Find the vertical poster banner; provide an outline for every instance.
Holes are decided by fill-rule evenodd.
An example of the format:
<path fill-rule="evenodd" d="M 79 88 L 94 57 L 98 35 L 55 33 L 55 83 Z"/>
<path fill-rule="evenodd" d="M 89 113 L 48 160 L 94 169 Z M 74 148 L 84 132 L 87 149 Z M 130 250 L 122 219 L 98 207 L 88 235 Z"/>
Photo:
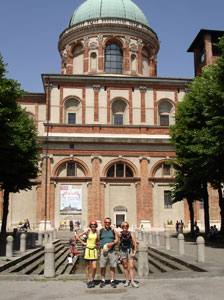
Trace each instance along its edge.
<path fill-rule="evenodd" d="M 60 213 L 63 214 L 80 214 L 82 211 L 82 186 L 80 185 L 61 185 L 60 188 Z"/>

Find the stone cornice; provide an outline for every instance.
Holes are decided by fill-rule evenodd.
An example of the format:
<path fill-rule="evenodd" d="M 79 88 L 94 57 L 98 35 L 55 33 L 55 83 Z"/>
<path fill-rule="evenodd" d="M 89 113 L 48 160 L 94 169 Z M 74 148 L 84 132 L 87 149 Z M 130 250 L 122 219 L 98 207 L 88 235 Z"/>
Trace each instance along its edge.
<path fill-rule="evenodd" d="M 141 39 L 144 43 L 148 45 L 155 50 L 156 54 L 159 50 L 159 43 L 158 38 L 155 32 L 150 28 L 144 26 L 140 27 L 136 26 L 131 26 L 126 24 L 116 23 L 102 23 L 98 24 L 90 24 L 86 26 L 80 27 L 77 25 L 66 29 L 60 36 L 58 45 L 58 49 L 60 53 L 67 45 L 71 43 L 75 40 L 88 36 L 89 37 L 94 35 L 95 36 L 107 34 L 115 35 L 131 36 L 135 37 L 137 39 Z"/>

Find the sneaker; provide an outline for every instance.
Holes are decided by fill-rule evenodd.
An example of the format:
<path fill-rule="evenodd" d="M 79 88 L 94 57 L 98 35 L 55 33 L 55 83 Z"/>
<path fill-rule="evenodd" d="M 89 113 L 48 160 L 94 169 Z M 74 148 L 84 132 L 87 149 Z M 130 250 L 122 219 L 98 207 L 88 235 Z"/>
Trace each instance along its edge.
<path fill-rule="evenodd" d="M 139 288 L 138 284 L 133 281 L 131 282 L 131 286 L 135 288 Z"/>
<path fill-rule="evenodd" d="M 91 288 L 95 288 L 95 284 L 93 280 L 91 282 Z"/>
<path fill-rule="evenodd" d="M 105 285 L 105 281 L 102 280 L 100 284 L 100 288 L 103 288 Z"/>
<path fill-rule="evenodd" d="M 128 287 L 130 283 L 129 281 L 126 281 L 124 285 L 124 287 Z"/>
<path fill-rule="evenodd" d="M 90 288 L 92 287 L 92 285 L 91 281 L 88 281 L 87 283 L 87 287 Z"/>
<path fill-rule="evenodd" d="M 116 284 L 115 281 L 111 281 L 111 287 L 116 288 Z"/>

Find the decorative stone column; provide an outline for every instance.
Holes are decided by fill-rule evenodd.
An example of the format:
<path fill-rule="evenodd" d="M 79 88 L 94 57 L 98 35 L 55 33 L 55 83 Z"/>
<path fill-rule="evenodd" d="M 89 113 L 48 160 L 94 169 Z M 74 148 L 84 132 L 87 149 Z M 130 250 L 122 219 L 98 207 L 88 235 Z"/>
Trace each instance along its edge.
<path fill-rule="evenodd" d="M 21 234 L 20 239 L 20 253 L 23 254 L 26 252 L 26 234 L 22 233 L 24 234 Z"/>
<path fill-rule="evenodd" d="M 178 233 L 178 253 L 179 255 L 183 255 L 185 254 L 184 243 L 184 235 L 180 233 L 179 235 Z"/>
<path fill-rule="evenodd" d="M 129 74 L 130 72 L 130 37 L 126 36 L 125 39 L 126 45 L 124 51 L 124 69 L 123 67 L 124 71 L 123 69 L 124 73 L 125 73 Z"/>

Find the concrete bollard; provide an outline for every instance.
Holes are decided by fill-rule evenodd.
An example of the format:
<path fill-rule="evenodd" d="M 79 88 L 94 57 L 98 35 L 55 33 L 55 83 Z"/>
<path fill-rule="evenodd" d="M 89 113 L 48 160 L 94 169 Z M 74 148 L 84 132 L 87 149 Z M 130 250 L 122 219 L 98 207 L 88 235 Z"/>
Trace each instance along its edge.
<path fill-rule="evenodd" d="M 7 241 L 6 248 L 6 257 L 13 257 L 13 240 L 14 240 L 12 236 L 8 236 L 6 240 Z"/>
<path fill-rule="evenodd" d="M 160 247 L 160 233 L 158 232 L 156 232 L 156 246 L 159 247 Z"/>
<path fill-rule="evenodd" d="M 53 231 L 49 231 L 49 236 L 48 243 L 54 242 L 53 241 Z"/>
<path fill-rule="evenodd" d="M 47 243 L 45 246 L 45 251 L 44 268 L 44 277 L 50 278 L 55 277 L 55 246 L 51 243 Z"/>
<path fill-rule="evenodd" d="M 166 250 L 169 250 L 167 251 L 171 250 L 170 235 L 170 233 L 169 232 L 165 232 L 165 246 Z"/>
<path fill-rule="evenodd" d="M 181 232 L 179 235 L 178 233 L 178 253 L 179 255 L 183 255 L 185 254 L 184 243 L 184 236 Z"/>
<path fill-rule="evenodd" d="M 146 244 L 146 232 L 144 231 L 142 231 L 142 242 Z"/>
<path fill-rule="evenodd" d="M 43 232 L 39 231 L 38 234 L 38 245 L 41 246 L 43 245 Z"/>
<path fill-rule="evenodd" d="M 30 233 L 32 234 L 31 237 L 31 248 L 35 248 L 36 246 L 36 233 L 32 232 L 34 233 Z"/>
<path fill-rule="evenodd" d="M 138 241 L 142 241 L 143 239 L 143 234 L 142 233 L 144 232 L 140 231 L 138 233 Z"/>
<path fill-rule="evenodd" d="M 44 232 L 44 244 L 45 246 L 48 242 L 48 232 Z"/>
<path fill-rule="evenodd" d="M 153 244 L 153 240 L 152 231 L 149 231 L 148 242 L 149 245 L 152 245 Z"/>
<path fill-rule="evenodd" d="M 149 233 L 147 230 L 145 233 L 145 241 L 146 245 L 149 245 Z"/>
<path fill-rule="evenodd" d="M 22 235 L 21 233 L 20 240 L 20 253 L 25 253 L 26 251 L 26 235 L 24 232 Z"/>
<path fill-rule="evenodd" d="M 53 231 L 53 240 L 56 240 L 57 238 L 57 232 L 56 227 Z"/>
<path fill-rule="evenodd" d="M 141 276 L 147 276 L 149 275 L 149 271 L 148 254 L 148 245 L 147 247 L 144 243 L 140 242 L 138 246 L 138 275 Z"/>
<path fill-rule="evenodd" d="M 197 261 L 200 262 L 205 262 L 205 241 L 203 237 L 201 236 L 199 236 L 196 241 L 197 247 Z"/>

